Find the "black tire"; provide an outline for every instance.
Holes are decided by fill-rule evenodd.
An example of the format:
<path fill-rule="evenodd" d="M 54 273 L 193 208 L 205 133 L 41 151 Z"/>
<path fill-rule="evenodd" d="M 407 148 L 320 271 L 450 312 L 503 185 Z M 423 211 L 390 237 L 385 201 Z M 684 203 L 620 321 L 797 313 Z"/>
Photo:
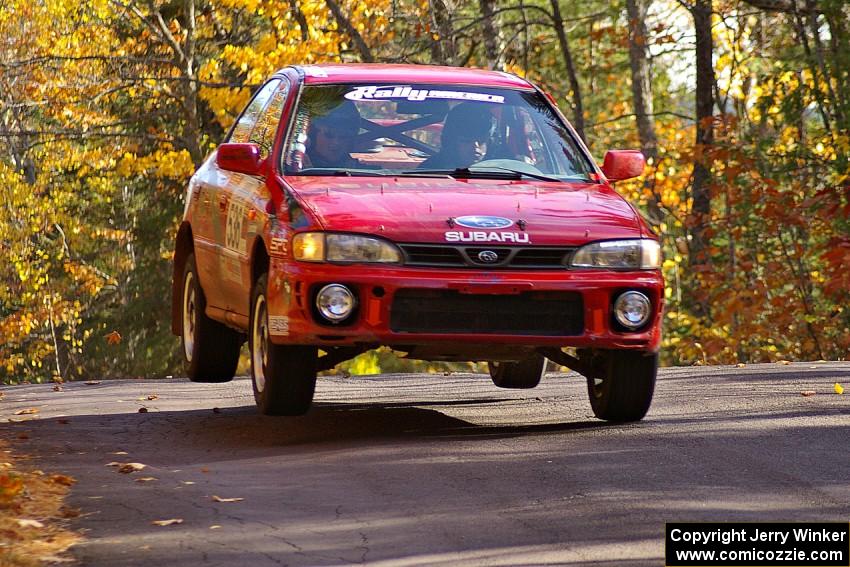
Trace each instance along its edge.
<path fill-rule="evenodd" d="M 497 387 L 513 389 L 528 389 L 536 387 L 539 383 L 544 372 L 546 359 L 537 353 L 519 362 L 489 362 L 488 365 L 492 381 Z"/>
<path fill-rule="evenodd" d="M 268 279 L 267 274 L 262 274 L 254 285 L 251 298 L 251 311 L 249 329 L 249 346 L 251 362 L 251 375 L 255 401 L 260 412 L 265 415 L 290 416 L 303 415 L 309 410 L 314 395 L 317 372 L 318 349 L 314 346 L 296 345 L 275 345 L 269 339 L 269 328 L 266 296 Z"/>
<path fill-rule="evenodd" d="M 192 382 L 219 383 L 231 381 L 235 374 L 244 337 L 238 332 L 210 318 L 205 314 L 206 300 L 198 278 L 194 255 L 190 253 L 185 263 L 181 288 L 181 343 L 186 373 Z"/>
<path fill-rule="evenodd" d="M 603 420 L 615 422 L 628 422 L 641 420 L 648 411 L 653 397 L 658 365 L 658 353 L 652 354 L 636 351 L 622 351 L 611 350 L 597 352 L 589 361 L 591 365 L 601 377 L 595 378 L 587 378 L 588 393 L 592 409 L 596 417 Z"/>

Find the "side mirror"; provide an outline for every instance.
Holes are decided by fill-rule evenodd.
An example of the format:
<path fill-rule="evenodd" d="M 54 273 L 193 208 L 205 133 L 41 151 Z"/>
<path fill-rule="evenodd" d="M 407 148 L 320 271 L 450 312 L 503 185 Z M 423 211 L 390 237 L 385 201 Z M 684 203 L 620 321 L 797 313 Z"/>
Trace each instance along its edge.
<path fill-rule="evenodd" d="M 219 168 L 226 170 L 249 175 L 258 175 L 260 170 L 260 152 L 258 144 L 248 143 L 224 143 L 219 146 L 216 156 L 216 162 Z"/>
<path fill-rule="evenodd" d="M 602 168 L 602 172 L 609 181 L 616 181 L 628 179 L 640 176 L 642 174 L 646 164 L 645 158 L 641 152 L 637 150 L 611 150 L 606 152 Z"/>

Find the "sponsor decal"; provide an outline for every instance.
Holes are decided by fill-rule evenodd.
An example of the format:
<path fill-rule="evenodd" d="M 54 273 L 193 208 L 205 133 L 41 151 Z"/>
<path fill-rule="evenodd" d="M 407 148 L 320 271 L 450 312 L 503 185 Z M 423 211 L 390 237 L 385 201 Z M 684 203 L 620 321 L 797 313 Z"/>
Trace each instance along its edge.
<path fill-rule="evenodd" d="M 289 320 L 287 316 L 269 316 L 268 320 L 269 322 L 269 332 L 273 335 L 285 336 L 289 335 Z"/>
<path fill-rule="evenodd" d="M 271 256 L 285 257 L 287 252 L 287 242 L 285 238 L 275 237 L 270 238 L 270 247 L 269 252 Z"/>
<path fill-rule="evenodd" d="M 454 221 L 457 225 L 467 228 L 492 229 L 500 229 L 509 227 L 513 225 L 513 221 L 503 217 L 475 215 L 463 216 L 455 218 Z"/>
<path fill-rule="evenodd" d="M 489 242 L 512 243 L 530 244 L 531 242 L 529 234 L 525 233 L 512 232 L 478 231 L 448 231 L 444 233 L 446 242 Z"/>
<path fill-rule="evenodd" d="M 247 207 L 243 204 L 230 199 L 227 212 L 225 239 L 225 245 L 227 249 L 240 253 L 244 253 L 246 249 L 246 241 L 244 235 L 244 229 Z"/>
<path fill-rule="evenodd" d="M 301 68 L 307 76 L 316 77 L 321 77 L 323 78 L 328 76 L 325 70 L 320 67 L 316 66 L 305 66 Z"/>
<path fill-rule="evenodd" d="M 462 91 L 455 91 L 420 89 L 415 89 L 409 86 L 359 86 L 344 95 L 346 99 L 358 101 L 367 100 L 405 99 L 411 101 L 422 101 L 430 99 L 473 101 L 504 104 L 504 96 Z"/>
<path fill-rule="evenodd" d="M 221 254 L 221 276 L 225 279 L 229 281 L 241 284 L 242 280 L 241 275 L 241 267 L 237 257 L 231 254 Z"/>

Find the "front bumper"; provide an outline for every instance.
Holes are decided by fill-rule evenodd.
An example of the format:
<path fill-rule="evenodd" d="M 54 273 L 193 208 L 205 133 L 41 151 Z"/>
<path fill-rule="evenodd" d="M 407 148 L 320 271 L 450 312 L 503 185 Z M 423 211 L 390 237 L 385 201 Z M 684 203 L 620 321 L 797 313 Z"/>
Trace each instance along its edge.
<path fill-rule="evenodd" d="M 270 268 L 269 311 L 273 342 L 279 344 L 313 344 L 321 346 L 382 345 L 406 347 L 413 345 L 446 346 L 460 343 L 528 347 L 565 346 L 626 349 L 656 352 L 660 345 L 660 332 L 663 303 L 663 281 L 660 271 L 640 271 L 620 272 L 600 270 L 509 270 L 491 271 L 458 269 L 412 268 L 394 266 L 313 264 L 273 259 Z M 568 297 L 576 302 L 579 318 L 562 333 L 556 331 L 536 332 L 533 321 L 520 324 L 521 317 L 541 318 L 543 314 L 512 312 L 505 317 L 516 317 L 517 329 L 512 329 L 510 321 L 502 322 L 490 329 L 426 331 L 427 325 L 409 327 L 409 322 L 417 317 L 394 318 L 392 309 L 397 293 L 408 298 L 396 304 L 416 308 L 410 301 L 411 290 L 427 295 L 450 297 L 449 305 L 474 305 L 480 298 L 480 304 L 496 311 L 495 316 L 502 305 L 522 310 L 524 298 L 534 302 L 538 298 Z M 347 286 L 357 294 L 358 306 L 350 319 L 338 325 L 323 322 L 313 306 L 315 290 L 329 283 L 339 283 Z M 651 299 L 653 310 L 649 323 L 637 331 L 629 332 L 617 327 L 612 315 L 613 300 L 625 290 L 640 290 Z"/>

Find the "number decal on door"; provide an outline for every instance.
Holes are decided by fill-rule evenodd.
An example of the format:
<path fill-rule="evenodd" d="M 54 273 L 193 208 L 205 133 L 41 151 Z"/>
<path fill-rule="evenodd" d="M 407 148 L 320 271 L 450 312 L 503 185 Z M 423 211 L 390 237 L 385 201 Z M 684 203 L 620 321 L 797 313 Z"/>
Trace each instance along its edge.
<path fill-rule="evenodd" d="M 243 204 L 232 201 L 229 202 L 226 223 L 225 245 L 227 249 L 242 253 L 245 249 L 245 240 L 243 236 L 244 223 L 247 207 Z"/>

